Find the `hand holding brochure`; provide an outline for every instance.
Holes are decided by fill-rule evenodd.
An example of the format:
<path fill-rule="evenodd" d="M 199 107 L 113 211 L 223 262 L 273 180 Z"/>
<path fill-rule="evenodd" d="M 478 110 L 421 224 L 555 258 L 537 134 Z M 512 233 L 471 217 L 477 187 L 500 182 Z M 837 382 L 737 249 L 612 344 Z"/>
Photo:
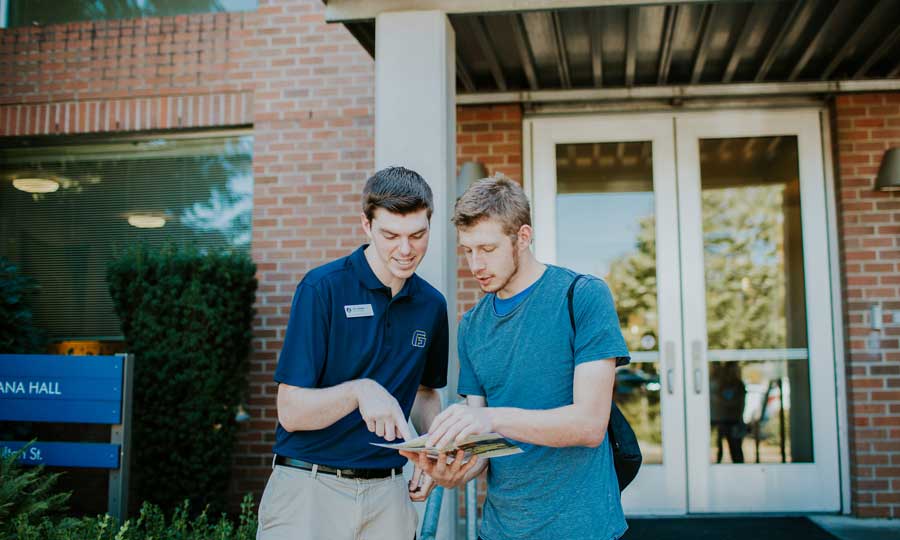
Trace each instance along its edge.
<path fill-rule="evenodd" d="M 426 453 L 429 457 L 436 458 L 442 452 L 452 455 L 459 450 L 465 450 L 464 462 L 474 455 L 484 458 L 500 457 L 520 453 L 522 449 L 498 433 L 489 433 L 469 436 L 460 441 L 443 448 L 430 447 L 426 446 L 428 435 L 426 434 L 406 442 L 390 444 L 384 443 L 370 443 L 378 446 L 391 449 L 420 453 Z"/>

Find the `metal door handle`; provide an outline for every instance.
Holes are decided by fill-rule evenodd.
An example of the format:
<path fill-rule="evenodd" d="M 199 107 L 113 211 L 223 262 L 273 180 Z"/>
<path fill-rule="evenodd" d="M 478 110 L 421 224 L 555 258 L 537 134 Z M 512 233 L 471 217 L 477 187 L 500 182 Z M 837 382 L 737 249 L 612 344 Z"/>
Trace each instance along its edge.
<path fill-rule="evenodd" d="M 671 341 L 667 341 L 664 345 L 666 369 L 666 385 L 668 394 L 674 394 L 674 377 L 675 355 L 675 344 Z"/>
<path fill-rule="evenodd" d="M 703 346 L 702 342 L 699 340 L 692 341 L 692 357 L 693 379 L 695 394 L 702 394 L 702 376 Z"/>

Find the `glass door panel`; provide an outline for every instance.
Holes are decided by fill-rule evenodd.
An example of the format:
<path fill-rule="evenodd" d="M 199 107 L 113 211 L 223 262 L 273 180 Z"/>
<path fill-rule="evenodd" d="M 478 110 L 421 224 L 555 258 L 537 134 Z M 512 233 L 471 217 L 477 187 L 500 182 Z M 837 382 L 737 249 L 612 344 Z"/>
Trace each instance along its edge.
<path fill-rule="evenodd" d="M 632 364 L 617 370 L 615 400 L 630 422 L 639 440 L 645 464 L 663 463 L 660 394 L 656 259 L 655 221 L 651 141 L 621 141 L 605 143 L 573 143 L 556 145 L 557 189 L 557 264 L 579 272 L 603 278 L 609 286 L 615 299 L 621 328 L 632 355 Z"/>
<path fill-rule="evenodd" d="M 639 476 L 622 496 L 626 512 L 633 514 L 681 514 L 686 513 L 684 403 L 680 354 L 682 343 L 679 281 L 677 204 L 671 117 L 658 116 L 637 121 L 627 118 L 581 116 L 576 118 L 539 118 L 526 121 L 525 128 L 532 135 L 532 182 L 525 182 L 533 203 L 535 230 L 535 251 L 539 260 L 603 278 L 613 292 L 622 332 L 631 351 L 632 363 L 617 370 L 615 399 L 637 433 L 645 461 Z"/>
<path fill-rule="evenodd" d="M 801 219 L 799 189 L 799 160 L 796 136 L 699 139 L 707 335 L 712 463 L 799 463 L 813 461 Z"/>

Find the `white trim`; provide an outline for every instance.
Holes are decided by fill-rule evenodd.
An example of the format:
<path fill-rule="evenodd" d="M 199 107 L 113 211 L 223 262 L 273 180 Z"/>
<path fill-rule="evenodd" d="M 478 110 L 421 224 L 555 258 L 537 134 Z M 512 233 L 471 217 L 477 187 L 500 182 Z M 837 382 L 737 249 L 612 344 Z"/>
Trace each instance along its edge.
<path fill-rule="evenodd" d="M 800 360 L 807 360 L 809 357 L 807 349 L 795 348 L 786 348 L 784 349 L 759 349 L 721 350 L 711 349 L 707 351 L 707 357 L 708 361 L 726 362 L 743 361 L 777 361 Z"/>
<path fill-rule="evenodd" d="M 330 23 L 374 20 L 378 14 L 386 12 L 407 11 L 439 10 L 449 14 L 479 14 L 513 12 L 524 12 L 542 10 L 558 10 L 584 8 L 597 8 L 619 6 L 666 5 L 677 4 L 691 4 L 705 2 L 709 0 L 485 0 L 479 1 L 465 0 L 326 0 L 325 20 Z M 717 0 L 721 2 L 733 2 L 741 0 Z"/>
<path fill-rule="evenodd" d="M 882 80 L 860 80 L 757 83 L 681 85 L 569 90 L 550 90 L 470 93 L 458 94 L 456 100 L 458 105 L 509 103 L 600 101 L 646 99 L 669 99 L 678 101 L 690 98 L 733 97 L 748 97 L 807 94 L 822 94 L 900 90 L 900 79 L 886 79 Z"/>
<path fill-rule="evenodd" d="M 639 352 L 630 351 L 630 359 L 631 363 L 654 363 L 659 362 L 660 356 L 660 351 L 637 351 Z"/>
<path fill-rule="evenodd" d="M 832 306 L 832 330 L 835 364 L 836 384 L 835 388 L 837 415 L 841 493 L 841 513 L 849 515 L 852 509 L 850 470 L 849 431 L 845 350 L 844 345 L 844 300 L 841 286 L 839 241 L 836 194 L 830 117 L 828 109 L 822 109 L 819 114 L 822 136 L 823 158 L 823 166 L 825 177 L 825 203 L 827 215 L 827 227 Z"/>

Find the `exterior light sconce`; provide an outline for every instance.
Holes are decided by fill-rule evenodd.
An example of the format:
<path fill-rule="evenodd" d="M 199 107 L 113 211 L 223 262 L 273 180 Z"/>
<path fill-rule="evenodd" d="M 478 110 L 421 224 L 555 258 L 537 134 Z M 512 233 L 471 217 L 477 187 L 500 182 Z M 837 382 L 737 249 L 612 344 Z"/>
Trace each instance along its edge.
<path fill-rule="evenodd" d="M 487 171 L 485 167 L 481 162 L 470 161 L 462 164 L 459 175 L 457 179 L 457 198 L 461 197 L 467 188 L 475 181 L 488 177 Z"/>
<path fill-rule="evenodd" d="M 883 156 L 875 184 L 875 191 L 900 191 L 900 147 L 888 149 Z"/>

